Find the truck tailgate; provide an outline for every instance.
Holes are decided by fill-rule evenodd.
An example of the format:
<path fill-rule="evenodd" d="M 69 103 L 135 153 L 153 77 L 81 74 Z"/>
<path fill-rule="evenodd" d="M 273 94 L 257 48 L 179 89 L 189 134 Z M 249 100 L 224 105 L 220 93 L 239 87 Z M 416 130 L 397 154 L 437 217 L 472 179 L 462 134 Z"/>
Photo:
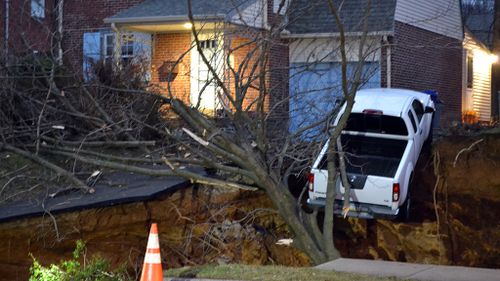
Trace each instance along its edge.
<path fill-rule="evenodd" d="M 352 187 L 350 193 L 350 202 L 360 202 L 368 204 L 381 205 L 390 207 L 392 204 L 392 189 L 394 180 L 391 178 L 376 176 L 367 176 L 363 187 L 361 188 Z M 339 181 L 336 188 L 336 192 L 337 196 L 336 199 L 343 200 L 344 196 L 345 190 L 343 186 Z M 361 175 L 349 174 L 349 181 L 351 182 L 351 186 Z"/>

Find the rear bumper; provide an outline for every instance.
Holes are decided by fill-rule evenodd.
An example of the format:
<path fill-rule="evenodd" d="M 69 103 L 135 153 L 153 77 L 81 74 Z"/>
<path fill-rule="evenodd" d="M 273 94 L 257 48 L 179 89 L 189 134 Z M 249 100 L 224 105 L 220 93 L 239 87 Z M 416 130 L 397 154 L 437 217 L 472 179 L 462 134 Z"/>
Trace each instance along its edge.
<path fill-rule="evenodd" d="M 392 219 L 396 218 L 399 212 L 399 209 L 393 210 L 389 207 L 378 205 L 360 203 L 354 202 L 350 202 L 350 209 L 347 216 L 352 217 L 366 219 L 374 219 L 378 218 L 387 219 Z M 314 200 L 310 199 L 307 200 L 308 205 L 315 207 L 323 208 L 325 205 L 325 199 L 318 198 Z M 335 200 L 334 213 L 338 215 L 342 215 L 343 200 Z"/>

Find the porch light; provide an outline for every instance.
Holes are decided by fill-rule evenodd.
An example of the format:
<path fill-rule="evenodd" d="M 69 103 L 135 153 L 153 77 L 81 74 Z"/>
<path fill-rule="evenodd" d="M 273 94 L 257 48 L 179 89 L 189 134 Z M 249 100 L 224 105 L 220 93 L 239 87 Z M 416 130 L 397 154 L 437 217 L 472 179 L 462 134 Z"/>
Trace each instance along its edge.
<path fill-rule="evenodd" d="M 498 56 L 494 54 L 490 54 L 484 51 L 476 49 L 473 53 L 474 55 L 474 59 L 480 63 L 482 65 L 486 65 L 496 63 L 498 60 Z"/>
<path fill-rule="evenodd" d="M 187 22 L 183 24 L 183 27 L 187 29 L 191 29 L 192 27 L 192 23 L 188 22 Z"/>
<path fill-rule="evenodd" d="M 490 57 L 490 62 L 493 63 L 494 63 L 498 62 L 498 56 L 493 54 L 491 54 Z"/>

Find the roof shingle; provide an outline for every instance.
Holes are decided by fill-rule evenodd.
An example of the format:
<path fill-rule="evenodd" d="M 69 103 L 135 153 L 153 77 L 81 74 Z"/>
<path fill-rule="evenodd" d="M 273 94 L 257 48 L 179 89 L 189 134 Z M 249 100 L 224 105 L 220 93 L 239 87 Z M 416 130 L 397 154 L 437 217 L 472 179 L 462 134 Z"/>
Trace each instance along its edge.
<path fill-rule="evenodd" d="M 113 21 L 119 19 L 144 18 L 159 18 L 163 17 L 188 16 L 188 9 L 187 0 L 147 0 L 142 3 L 120 12 L 106 20 L 113 22 Z M 225 16 L 237 8 L 241 8 L 255 0 L 213 0 L 209 1 L 205 0 L 192 0 L 192 12 L 194 17 L 213 16 Z"/>
<path fill-rule="evenodd" d="M 290 10 L 288 30 L 293 34 L 320 33 L 338 33 L 339 29 L 329 8 L 327 0 L 292 0 Z M 393 31 L 396 0 L 372 0 L 368 16 L 367 27 L 369 32 L 380 32 Z M 366 10 L 368 0 L 349 0 L 344 2 L 341 8 L 339 9 L 345 32 L 358 32 L 363 31 L 364 22 L 363 20 Z M 335 0 L 337 7 L 339 1 Z"/>

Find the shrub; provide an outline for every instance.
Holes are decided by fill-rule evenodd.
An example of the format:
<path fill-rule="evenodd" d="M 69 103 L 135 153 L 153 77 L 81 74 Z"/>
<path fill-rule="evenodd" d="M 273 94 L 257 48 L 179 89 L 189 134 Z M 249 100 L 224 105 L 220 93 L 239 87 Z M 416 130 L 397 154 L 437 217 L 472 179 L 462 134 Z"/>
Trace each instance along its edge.
<path fill-rule="evenodd" d="M 33 257 L 33 264 L 30 270 L 31 277 L 30 275 L 29 281 L 93 281 L 121 281 L 132 280 L 125 272 L 124 268 L 114 271 L 110 270 L 110 262 L 98 256 L 93 257 L 88 261 L 85 260 L 85 255 L 82 256 L 86 249 L 84 241 L 78 240 L 76 244 L 76 248 L 73 253 L 73 259 L 62 261 L 58 264 L 52 264 L 48 266 L 42 266 L 37 259 Z M 78 260 L 83 258 L 83 264 Z"/>

